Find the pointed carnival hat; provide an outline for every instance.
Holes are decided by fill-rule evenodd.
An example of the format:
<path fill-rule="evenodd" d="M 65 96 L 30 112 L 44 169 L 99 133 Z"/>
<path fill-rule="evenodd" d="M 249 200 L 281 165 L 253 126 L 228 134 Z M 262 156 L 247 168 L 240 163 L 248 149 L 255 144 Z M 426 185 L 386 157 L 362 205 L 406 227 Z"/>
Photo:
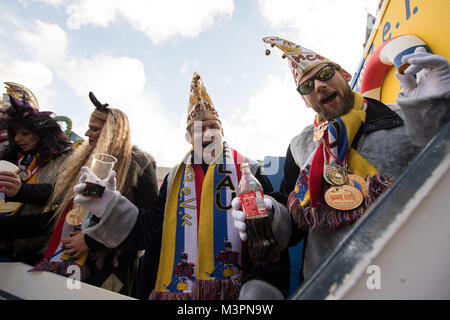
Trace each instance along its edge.
<path fill-rule="evenodd" d="M 21 101 L 26 102 L 35 109 L 39 111 L 39 105 L 37 100 L 35 96 L 29 89 L 22 85 L 17 83 L 11 82 L 3 82 L 6 86 L 6 93 L 4 93 L 1 102 L 0 100 L 0 105 L 5 106 L 11 106 L 10 95 Z"/>
<path fill-rule="evenodd" d="M 313 51 L 296 44 L 290 41 L 277 37 L 264 37 L 262 40 L 266 43 L 270 44 L 272 48 L 273 47 L 277 47 L 283 51 L 283 58 L 288 58 L 288 64 L 293 74 L 296 86 L 298 86 L 303 75 L 304 74 L 317 65 L 323 63 L 332 63 L 338 65 L 327 58 L 320 55 Z M 266 50 L 266 54 L 269 55 L 271 50 Z"/>
<path fill-rule="evenodd" d="M 190 91 L 190 95 L 188 108 L 187 123 L 187 128 L 197 120 L 217 120 L 220 122 L 219 116 L 213 104 L 211 99 L 208 94 L 201 78 L 196 72 L 194 72 L 191 84 Z"/>

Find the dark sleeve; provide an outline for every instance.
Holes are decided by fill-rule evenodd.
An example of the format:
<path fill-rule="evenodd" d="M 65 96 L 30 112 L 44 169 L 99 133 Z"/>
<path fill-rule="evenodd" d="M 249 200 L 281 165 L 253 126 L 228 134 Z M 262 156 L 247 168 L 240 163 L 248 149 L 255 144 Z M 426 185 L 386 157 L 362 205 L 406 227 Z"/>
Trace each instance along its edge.
<path fill-rule="evenodd" d="M 107 247 L 88 235 L 84 234 L 84 240 L 89 249 L 102 249 Z M 97 216 L 92 216 L 91 221 L 97 223 L 100 221 L 100 218 L 96 217 Z"/>
<path fill-rule="evenodd" d="M 250 280 L 262 280 L 274 286 L 279 289 L 285 298 L 287 298 L 289 293 L 290 277 L 291 270 L 290 269 L 290 263 L 289 250 L 287 249 L 280 252 L 280 261 L 274 262 L 264 265 L 253 265 L 250 260 L 246 264 L 244 267 L 243 278 L 241 285 L 245 283 Z"/>
<path fill-rule="evenodd" d="M 88 235 L 84 234 L 84 240 L 86 244 L 89 248 L 90 249 L 102 249 L 107 247 L 103 245 L 103 244 L 94 239 Z M 96 218 L 95 215 L 92 219 Z"/>
<path fill-rule="evenodd" d="M 300 172 L 300 168 L 296 164 L 291 152 L 290 146 L 289 145 L 286 155 L 285 163 L 284 168 L 284 173 L 282 181 L 280 185 L 280 192 L 285 195 L 287 196 L 294 190 L 296 181 Z"/>
<path fill-rule="evenodd" d="M 294 190 L 295 186 L 300 170 L 293 157 L 289 146 L 286 154 L 286 158 L 284 168 L 284 173 L 282 181 L 280 185 L 280 192 L 275 192 L 272 196 L 278 201 L 283 204 L 287 206 L 287 201 L 290 193 Z M 292 229 L 291 227 L 292 233 L 289 242 L 289 246 L 293 246 L 300 242 L 303 239 L 307 237 L 307 232 L 303 230 L 298 228 L 297 224 L 291 216 Z"/>
<path fill-rule="evenodd" d="M 26 216 L 12 215 L 14 216 L 0 216 L 0 240 L 7 240 L 22 239 L 31 238 L 51 233 L 53 226 L 53 219 L 52 219 L 54 212 L 50 211 L 42 214 L 38 214 Z"/>
<path fill-rule="evenodd" d="M 44 205 L 48 200 L 53 192 L 54 188 L 52 184 L 46 184 L 48 183 L 40 184 L 28 184 L 22 183 L 21 187 L 18 192 L 14 197 L 5 197 L 5 202 L 19 202 L 29 204 L 40 205 Z"/>
<path fill-rule="evenodd" d="M 146 209 L 140 208 L 136 222 L 132 230 L 126 239 L 122 242 L 123 243 L 119 246 L 129 250 L 136 250 L 149 249 L 156 254 L 160 252 L 161 244 L 163 222 L 167 190 L 167 184 L 168 175 L 166 175 L 158 195 L 155 199 L 150 209 Z"/>
<path fill-rule="evenodd" d="M 264 194 L 270 194 L 274 191 L 273 188 L 273 187 L 270 181 L 266 175 L 261 174 L 261 167 L 259 167 L 256 172 L 255 174 L 255 178 L 260 182 L 263 188 Z"/>

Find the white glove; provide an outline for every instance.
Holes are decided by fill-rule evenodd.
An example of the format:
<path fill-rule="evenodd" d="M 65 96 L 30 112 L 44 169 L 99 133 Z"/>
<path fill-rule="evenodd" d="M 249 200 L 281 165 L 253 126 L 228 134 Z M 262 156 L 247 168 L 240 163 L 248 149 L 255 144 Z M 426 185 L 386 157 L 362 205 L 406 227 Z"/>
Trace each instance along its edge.
<path fill-rule="evenodd" d="M 232 214 L 234 221 L 234 225 L 235 227 L 239 232 L 240 237 L 242 241 L 246 241 L 247 239 L 246 227 L 245 220 L 245 214 L 242 210 L 242 205 L 240 200 L 239 197 L 235 197 L 232 201 L 231 203 L 233 210 L 232 209 Z M 268 211 L 270 217 L 270 212 L 273 208 L 273 204 L 272 200 L 268 198 L 264 198 L 264 202 L 265 206 Z"/>
<path fill-rule="evenodd" d="M 82 195 L 81 193 L 86 187 L 86 180 L 90 173 L 90 169 L 86 167 L 81 167 L 82 174 L 79 180 L 79 184 L 75 185 L 73 190 L 76 195 L 74 199 L 75 203 L 81 206 L 98 217 L 101 217 L 107 206 L 113 199 L 115 194 L 117 193 L 116 188 L 116 174 L 113 170 L 109 176 L 107 182 L 103 195 L 99 198 L 95 198 Z"/>
<path fill-rule="evenodd" d="M 401 89 L 404 96 L 415 98 L 421 98 L 439 95 L 450 90 L 450 67 L 447 59 L 441 56 L 429 53 L 422 47 L 417 47 L 414 53 L 402 57 L 402 63 L 407 63 L 411 65 L 405 70 L 403 75 L 398 72 L 395 73 L 396 78 L 399 80 Z M 417 80 L 411 75 L 417 74 Z"/>

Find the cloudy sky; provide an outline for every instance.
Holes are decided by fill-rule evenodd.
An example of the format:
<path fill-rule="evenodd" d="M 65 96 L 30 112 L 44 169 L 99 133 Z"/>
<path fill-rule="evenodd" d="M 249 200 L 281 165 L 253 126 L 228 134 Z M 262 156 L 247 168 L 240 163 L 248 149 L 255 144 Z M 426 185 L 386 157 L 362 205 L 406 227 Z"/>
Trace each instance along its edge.
<path fill-rule="evenodd" d="M 279 50 L 273 47 L 271 56 L 265 56 L 266 45 L 260 40 L 265 36 L 279 36 L 311 49 L 339 63 L 353 75 L 362 56 L 367 12 L 375 14 L 379 0 L 110 0 L 0 0 L 0 82 L 11 81 L 26 85 L 36 96 L 42 109 L 72 118 L 75 133 L 84 137 L 92 107 L 87 94 L 92 90 L 100 101 L 122 110 L 128 115 L 132 128 L 132 142 L 153 155 L 160 166 L 171 166 L 179 162 L 189 147 L 184 137 L 190 83 L 194 70 L 200 74 L 222 120 L 226 139 L 232 147 L 251 158 L 262 159 L 266 156 L 284 156 L 290 139 L 313 121 L 313 112 L 306 108 L 297 92 L 289 69 Z"/>

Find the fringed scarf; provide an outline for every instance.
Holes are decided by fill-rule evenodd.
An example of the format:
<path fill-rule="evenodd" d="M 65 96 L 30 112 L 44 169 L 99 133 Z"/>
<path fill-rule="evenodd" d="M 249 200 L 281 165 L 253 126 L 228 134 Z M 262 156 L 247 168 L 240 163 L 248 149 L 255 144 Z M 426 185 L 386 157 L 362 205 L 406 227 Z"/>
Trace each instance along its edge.
<path fill-rule="evenodd" d="M 39 154 L 37 153 L 36 155 L 30 154 L 27 155 L 23 154 L 18 154 L 18 163 L 19 167 L 23 167 L 31 172 L 31 176 L 28 180 L 21 182 L 28 184 L 35 184 L 37 179 L 37 174 L 39 169 L 39 165 L 37 165 L 37 161 Z M 11 216 L 17 213 L 23 207 L 23 203 L 17 202 L 6 202 L 2 199 L 0 202 L 0 216 Z"/>
<path fill-rule="evenodd" d="M 244 160 L 243 156 L 225 145 L 223 151 L 209 167 L 204 177 L 200 165 L 191 163 L 191 151 L 186 155 L 184 161 L 178 166 L 171 185 L 166 205 L 163 232 L 161 254 L 155 289 L 150 296 L 151 299 L 216 299 L 220 300 L 231 299 L 237 299 L 240 285 L 242 260 L 242 244 L 238 232 L 234 226 L 231 211 L 231 201 L 237 194 L 237 189 L 241 174 L 240 165 Z M 218 164 L 221 157 L 225 160 Z"/>
<path fill-rule="evenodd" d="M 302 229 L 313 229 L 319 226 L 326 226 L 331 229 L 354 222 L 361 216 L 380 194 L 386 190 L 392 183 L 392 179 L 382 174 L 352 147 L 353 141 L 360 127 L 365 123 L 367 103 L 361 95 L 354 91 L 354 105 L 351 111 L 329 123 L 323 135 L 321 143 L 309 157 L 301 170 L 294 189 L 291 193 L 288 200 L 288 208 L 294 219 Z M 355 209 L 347 211 L 343 211 L 332 208 L 324 201 L 324 194 L 329 185 L 323 178 L 325 163 L 345 164 L 366 181 L 367 189 L 363 190 L 361 185 L 354 181 L 353 186 L 359 189 L 364 196 L 362 204 Z M 317 114 L 314 125 L 318 126 L 323 122 Z"/>
<path fill-rule="evenodd" d="M 40 271 L 48 271 L 65 276 L 72 276 L 73 270 L 68 271 L 69 266 L 74 265 L 78 266 L 79 268 L 81 279 L 78 280 L 84 280 L 86 277 L 86 271 L 85 264 L 88 252 L 85 252 L 80 258 L 73 258 L 71 255 L 64 253 L 65 248 L 61 239 L 69 237 L 71 232 L 78 230 L 77 226 L 70 225 L 66 220 L 67 215 L 73 208 L 73 199 L 60 216 L 56 226 L 52 233 L 47 249 L 44 255 L 44 259 L 34 266 L 29 272 Z M 73 209 L 77 210 L 78 206 Z"/>

